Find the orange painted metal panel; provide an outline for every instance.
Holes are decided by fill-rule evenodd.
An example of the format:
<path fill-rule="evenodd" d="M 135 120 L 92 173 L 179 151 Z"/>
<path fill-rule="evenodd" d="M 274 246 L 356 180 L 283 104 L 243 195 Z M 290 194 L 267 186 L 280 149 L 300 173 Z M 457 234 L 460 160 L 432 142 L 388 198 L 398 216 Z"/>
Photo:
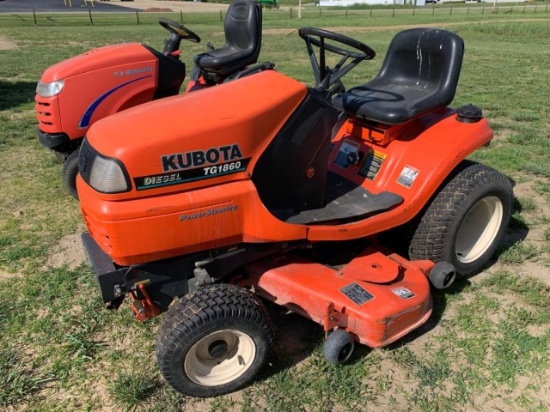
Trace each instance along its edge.
<path fill-rule="evenodd" d="M 89 143 L 103 155 L 121 160 L 131 177 L 154 176 L 172 171 L 176 172 L 195 167 L 181 167 L 199 152 L 205 154 L 212 149 L 220 152 L 237 150 L 242 155 L 236 157 L 229 155 L 229 159 L 222 153 L 213 165 L 222 163 L 226 160 L 249 159 L 245 171 L 203 180 L 189 180 L 183 185 L 173 185 L 158 187 L 141 192 L 137 191 L 115 195 L 96 195 L 111 200 L 166 194 L 241 179 L 248 179 L 257 159 L 308 92 L 305 85 L 274 71 L 266 71 L 195 93 L 167 98 L 135 107 L 100 120 L 91 127 L 88 134 Z M 141 120 L 136 125 L 136 118 Z"/>
<path fill-rule="evenodd" d="M 101 47 L 63 61 L 49 67 L 43 74 L 40 81 L 46 83 L 61 80 L 65 81 L 64 87 L 59 95 L 49 98 L 35 96 L 39 126 L 42 131 L 48 133 L 66 133 L 72 140 L 83 137 L 91 124 L 97 120 L 129 107 L 151 101 L 157 86 L 158 72 L 158 59 L 140 43 L 118 45 Z M 63 112 L 63 123 L 57 118 L 52 122 L 44 118 L 43 109 L 47 104 L 55 115 Z"/>
<path fill-rule="evenodd" d="M 181 192 L 163 196 L 160 204 L 157 197 L 147 197 L 129 202 L 113 202 L 100 199 L 95 192 L 78 177 L 77 186 L 82 212 L 89 232 L 103 250 L 119 265 L 132 265 L 245 242 L 267 242 L 303 239 L 306 235 L 304 226 L 289 225 L 277 220 L 268 212 L 260 201 L 252 182 L 248 180 L 228 183 L 223 186 L 211 186 L 187 192 Z"/>
<path fill-rule="evenodd" d="M 276 256 L 246 265 L 245 276 L 236 282 L 244 286 L 254 286 L 256 293 L 299 313 L 325 326 L 327 330 L 337 327 L 350 331 L 360 342 L 373 348 L 383 346 L 393 342 L 418 327 L 429 318 L 432 308 L 432 303 L 428 281 L 425 273 L 413 264 L 394 254 L 387 256 L 372 248 L 367 248 L 359 258 L 363 270 L 359 270 L 358 261 L 352 261 L 341 269 L 333 268 L 292 255 Z M 392 265 L 395 277 L 391 282 L 372 282 L 381 272 L 371 268 L 374 264 L 388 269 Z M 347 270 L 347 266 L 354 266 L 354 270 Z"/>
<path fill-rule="evenodd" d="M 384 191 L 390 191 L 403 197 L 403 203 L 392 210 L 347 225 L 317 225 L 308 227 L 308 239 L 313 241 L 354 239 L 375 234 L 407 222 L 419 212 L 456 165 L 474 151 L 490 142 L 494 134 L 485 118 L 476 123 L 460 123 L 452 110 L 440 114 L 427 116 L 423 119 L 427 124 L 418 134 L 406 139 L 396 139 L 383 146 L 348 132 L 342 131 L 335 141 L 329 162 L 330 170 L 362 186 L 374 194 Z M 372 152 L 379 157 L 381 165 L 374 179 L 365 178 L 358 173 L 363 163 L 345 169 L 334 164 L 339 148 L 346 141 L 350 141 L 359 147 L 359 151 L 366 153 Z M 407 172 L 414 173 L 412 184 L 408 187 L 403 184 L 403 177 Z"/>

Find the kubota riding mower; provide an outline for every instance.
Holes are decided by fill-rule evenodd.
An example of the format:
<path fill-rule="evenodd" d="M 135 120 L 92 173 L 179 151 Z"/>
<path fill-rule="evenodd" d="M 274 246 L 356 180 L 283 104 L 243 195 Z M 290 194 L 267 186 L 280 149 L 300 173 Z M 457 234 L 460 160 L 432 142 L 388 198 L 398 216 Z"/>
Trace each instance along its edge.
<path fill-rule="evenodd" d="M 513 196 L 510 180 L 493 169 L 464 159 L 494 136 L 480 109 L 470 105 L 455 110 L 448 107 L 455 94 L 463 57 L 463 40 L 454 33 L 431 28 L 406 30 L 394 36 L 379 74 L 369 82 L 345 91 L 340 78 L 360 63 L 376 56 L 372 48 L 347 36 L 319 29 L 301 28 L 298 33 L 305 40 L 316 81 L 312 88 L 273 70 L 266 70 L 204 91 L 151 102 L 105 118 L 92 126 L 82 145 L 77 183 L 81 209 L 88 231 L 82 238 L 107 307 L 117 309 L 128 294 L 137 320 L 145 320 L 167 311 L 158 332 L 157 357 L 162 375 L 177 391 L 196 396 L 213 396 L 233 391 L 251 380 L 268 358 L 273 337 L 271 324 L 260 297 L 276 303 L 320 323 L 328 336 L 323 351 L 331 363 L 347 361 L 356 341 L 374 348 L 392 343 L 425 322 L 433 309 L 429 281 L 436 288 L 448 288 L 457 274 L 468 275 L 480 270 L 495 251 L 509 220 Z M 407 224 L 410 234 L 409 260 L 379 245 L 378 235 Z M 327 55 L 339 56 L 332 68 L 327 67 Z"/>
<path fill-rule="evenodd" d="M 35 100 L 38 123 L 37 134 L 42 145 L 53 150 L 63 163 L 63 181 L 69 193 L 76 198 L 76 175 L 78 171 L 78 153 L 82 139 L 91 125 L 96 121 L 119 111 L 154 100 L 178 94 L 185 77 L 185 64 L 180 59 L 180 42 L 184 39 L 196 43 L 200 42 L 200 37 L 184 26 L 165 18 L 159 18 L 159 24 L 170 32 L 170 37 L 165 40 L 164 50 L 160 52 L 144 44 L 132 43 L 101 47 L 53 65 L 44 72 L 37 86 Z M 234 0 L 227 11 L 225 22 L 225 33 L 231 33 L 223 47 L 195 56 L 197 67 L 196 74 L 186 91 L 193 91 L 221 83 L 243 71 L 249 65 L 257 62 L 261 44 L 261 8 L 251 0 Z"/>

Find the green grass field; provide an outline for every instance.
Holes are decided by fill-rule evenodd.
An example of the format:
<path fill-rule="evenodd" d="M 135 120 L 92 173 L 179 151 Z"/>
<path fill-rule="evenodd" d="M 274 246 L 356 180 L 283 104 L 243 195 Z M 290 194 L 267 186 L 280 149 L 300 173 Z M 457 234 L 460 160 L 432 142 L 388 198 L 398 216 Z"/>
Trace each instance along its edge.
<path fill-rule="evenodd" d="M 494 264 L 482 274 L 457 283 L 447 293 L 435 293 L 435 313 L 425 326 L 388 348 L 373 350 L 362 347 L 355 352 L 350 363 L 337 367 L 326 364 L 322 355 L 323 328 L 297 316 L 273 310 L 277 333 L 276 350 L 268 366 L 253 384 L 236 394 L 205 400 L 182 397 L 163 382 L 155 363 L 154 346 L 158 319 L 142 324 L 135 322 L 126 303 L 115 314 L 104 309 L 90 269 L 83 261 L 78 236 L 84 229 L 77 203 L 65 193 L 61 178 L 61 164 L 39 144 L 35 134 L 34 88 L 43 70 L 51 64 L 94 47 L 117 42 L 141 41 L 160 48 L 165 34 L 160 26 L 133 22 L 90 26 L 77 22 L 67 27 L 53 20 L 50 25 L 35 26 L 22 17 L 20 23 L 0 26 L 0 409 L 43 411 L 110 411 L 114 410 L 189 411 L 452 411 L 546 411 L 550 409 L 550 131 L 548 92 L 550 73 L 550 15 L 542 13 L 423 15 L 379 16 L 312 15 L 302 20 L 277 18 L 267 10 L 260 61 L 274 61 L 278 70 L 307 83 L 313 80 L 304 44 L 295 31 L 300 26 L 346 28 L 346 34 L 367 43 L 379 53 L 374 61 L 363 63 L 343 80 L 348 87 L 367 81 L 378 71 L 391 37 L 404 26 L 430 23 L 454 31 L 465 39 L 466 53 L 454 106 L 471 103 L 481 106 L 495 131 L 494 143 L 474 154 L 473 158 L 498 169 L 514 180 L 516 201 L 512 222 Z M 223 43 L 222 25 L 214 15 L 211 19 L 185 19 L 189 27 L 216 46 Z M 182 44 L 185 63 L 206 46 Z"/>

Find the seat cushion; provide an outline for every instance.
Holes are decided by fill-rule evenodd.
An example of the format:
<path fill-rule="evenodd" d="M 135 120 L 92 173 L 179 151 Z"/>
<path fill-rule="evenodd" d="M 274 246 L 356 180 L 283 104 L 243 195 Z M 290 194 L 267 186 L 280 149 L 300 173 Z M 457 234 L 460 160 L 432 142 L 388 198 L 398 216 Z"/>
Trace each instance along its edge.
<path fill-rule="evenodd" d="M 402 85 L 391 85 L 384 83 L 379 85 L 374 81 L 366 85 L 353 88 L 346 92 L 338 95 L 333 99 L 333 104 L 337 107 L 345 111 L 348 115 L 367 120 L 371 120 L 386 124 L 399 124 L 428 111 L 433 107 L 433 98 L 436 91 L 434 88 L 419 88 L 409 87 Z"/>

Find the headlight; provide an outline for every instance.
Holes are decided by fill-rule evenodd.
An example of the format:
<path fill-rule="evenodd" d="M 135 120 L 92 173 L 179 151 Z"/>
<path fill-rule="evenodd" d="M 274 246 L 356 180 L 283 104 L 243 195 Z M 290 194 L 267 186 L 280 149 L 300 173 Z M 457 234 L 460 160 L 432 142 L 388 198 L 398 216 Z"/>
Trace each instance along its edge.
<path fill-rule="evenodd" d="M 130 190 L 130 186 L 126 171 L 122 163 L 116 159 L 104 157 L 98 153 L 95 149 L 91 147 L 86 138 L 81 145 L 79 157 L 79 172 L 84 181 L 95 190 L 102 193 L 120 193 Z"/>
<path fill-rule="evenodd" d="M 90 186 L 94 188 L 95 190 L 106 193 L 114 193 L 127 191 L 129 189 L 127 183 L 125 176 L 119 164 L 114 159 L 108 159 L 97 156 L 93 162 L 90 177 Z"/>
<path fill-rule="evenodd" d="M 55 81 L 50 83 L 46 83 L 38 82 L 36 89 L 37 94 L 42 97 L 50 97 L 58 95 L 62 91 L 64 84 L 64 80 Z"/>

